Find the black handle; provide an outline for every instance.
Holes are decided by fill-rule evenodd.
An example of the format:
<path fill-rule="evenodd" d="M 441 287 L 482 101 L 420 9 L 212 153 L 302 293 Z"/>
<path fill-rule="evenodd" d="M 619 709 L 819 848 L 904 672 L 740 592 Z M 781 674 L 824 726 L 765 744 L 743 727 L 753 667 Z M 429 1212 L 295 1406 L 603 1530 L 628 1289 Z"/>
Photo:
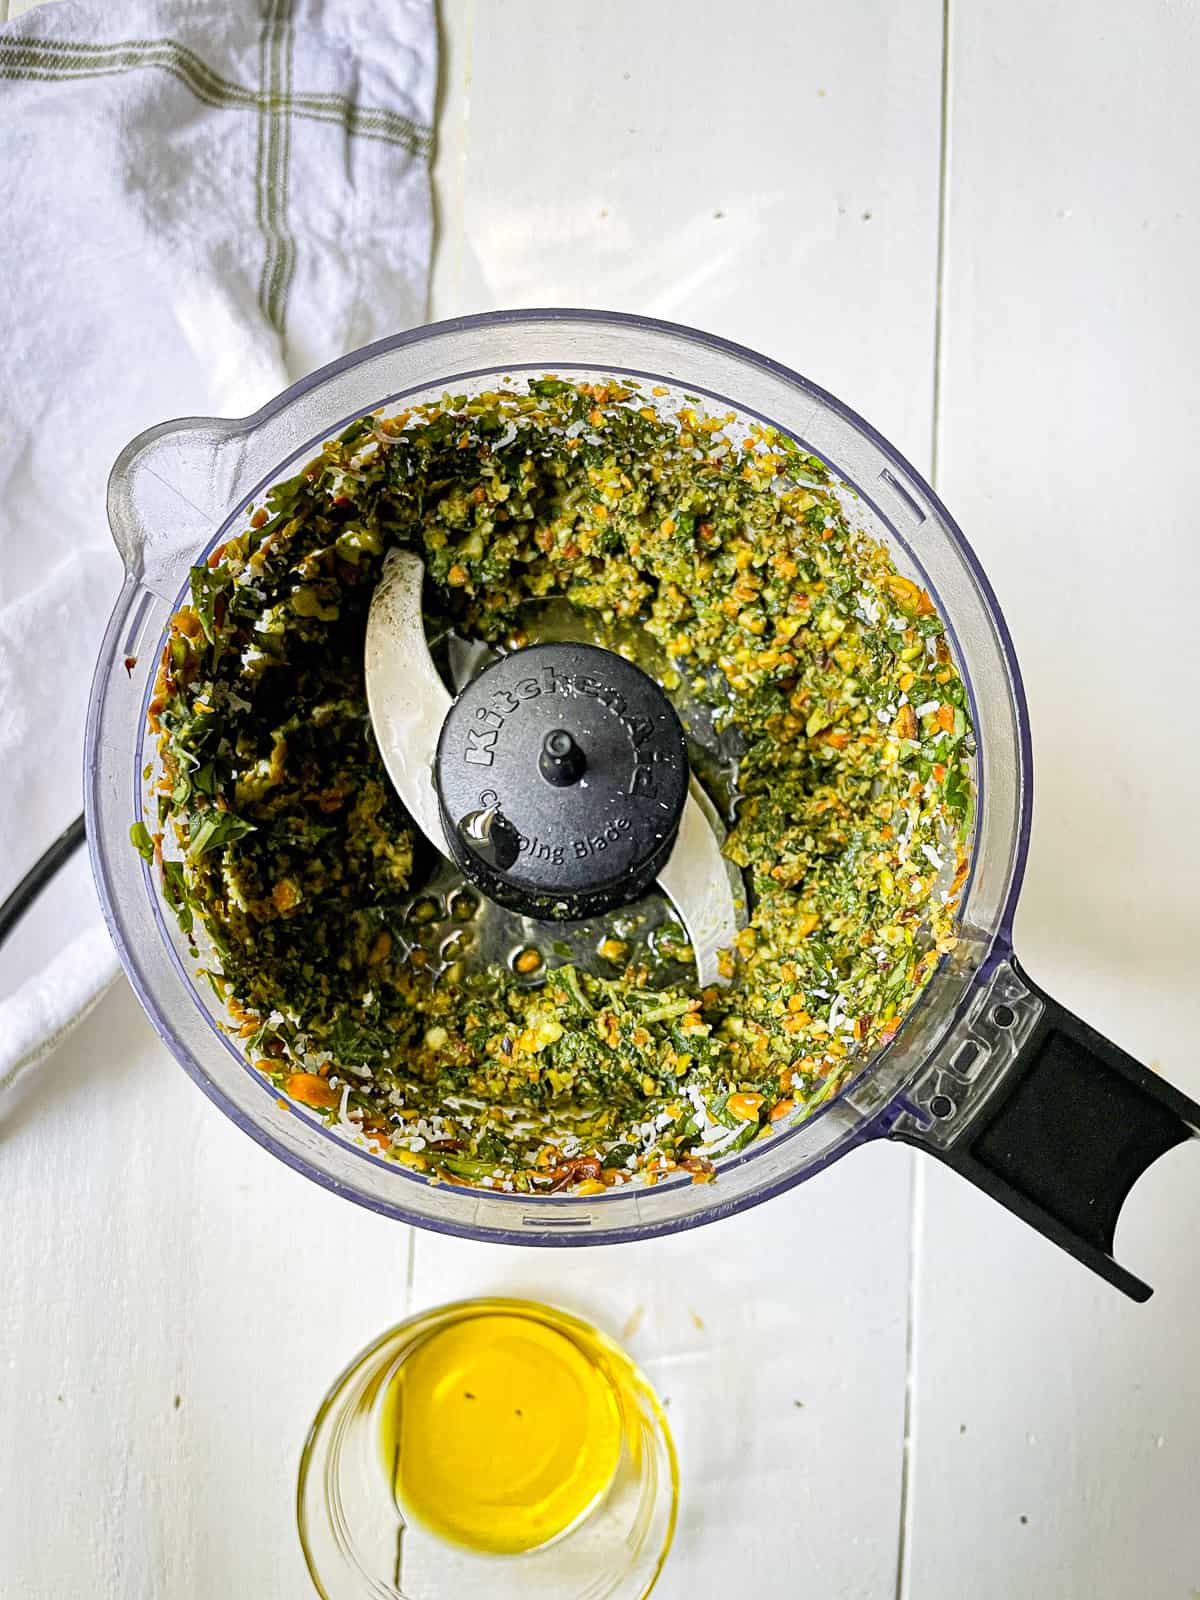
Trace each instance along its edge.
<path fill-rule="evenodd" d="M 1200 1107 L 1035 986 L 1014 960 L 1006 970 L 1011 986 L 986 996 L 986 1014 L 976 1017 L 967 1042 L 954 1051 L 950 1063 L 916 1091 L 892 1130 L 892 1136 L 926 1149 L 1130 1297 L 1145 1302 L 1152 1288 L 1116 1262 L 1112 1253 L 1117 1217 L 1136 1180 L 1163 1154 L 1200 1131 Z M 1014 1051 L 996 1073 L 972 1079 L 968 1065 L 955 1070 L 954 1061 L 966 1061 L 1023 1020 L 1028 1024 Z"/>

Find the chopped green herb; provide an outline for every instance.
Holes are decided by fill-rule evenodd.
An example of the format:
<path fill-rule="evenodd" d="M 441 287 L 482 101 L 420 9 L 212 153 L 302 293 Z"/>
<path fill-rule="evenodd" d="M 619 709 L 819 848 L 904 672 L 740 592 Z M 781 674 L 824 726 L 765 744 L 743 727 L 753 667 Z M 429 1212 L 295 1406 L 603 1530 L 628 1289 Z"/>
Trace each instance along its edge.
<path fill-rule="evenodd" d="M 190 602 L 174 617 L 150 708 L 162 766 L 146 780 L 164 829 L 161 887 L 249 1056 L 279 1089 L 431 1178 L 534 1193 L 684 1172 L 707 1182 L 713 1163 L 819 1108 L 891 1036 L 954 938 L 974 808 L 968 699 L 931 597 L 854 524 L 852 504 L 823 462 L 787 436 L 617 381 L 580 385 L 546 373 L 528 383 L 353 422 L 297 477 L 272 489 L 248 526 L 190 574 Z M 726 856 L 743 874 L 750 919 L 724 957 L 725 985 L 697 992 L 685 932 L 663 925 L 639 951 L 616 918 L 592 973 L 570 963 L 570 946 L 548 937 L 510 966 L 467 969 L 475 897 L 452 899 L 456 947 L 439 982 L 426 971 L 441 911 L 414 875 L 414 827 L 390 785 L 372 735 L 361 668 L 368 606 L 389 549 L 415 549 L 426 563 L 429 630 L 504 648 L 519 644 L 529 607 L 566 600 L 585 635 L 602 644 L 633 628 L 659 652 L 663 686 L 695 705 L 740 753 L 725 795 Z M 130 839 L 147 861 L 161 852 L 141 822 Z"/>
<path fill-rule="evenodd" d="M 222 849 L 254 830 L 256 825 L 229 812 L 213 811 L 192 813 L 187 854 L 189 859 L 194 860 L 208 852 Z"/>

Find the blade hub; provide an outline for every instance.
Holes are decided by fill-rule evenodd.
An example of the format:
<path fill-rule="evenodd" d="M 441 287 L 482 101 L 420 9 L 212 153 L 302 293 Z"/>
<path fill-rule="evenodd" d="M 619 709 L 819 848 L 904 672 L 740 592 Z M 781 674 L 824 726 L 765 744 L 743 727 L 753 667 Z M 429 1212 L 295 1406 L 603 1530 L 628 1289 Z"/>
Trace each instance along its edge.
<path fill-rule="evenodd" d="M 501 658 L 468 684 L 449 709 L 438 742 L 434 778 L 446 841 L 461 871 L 494 900 L 532 917 L 567 920 L 596 915 L 642 897 L 672 853 L 688 792 L 687 748 L 682 726 L 667 696 L 647 674 L 615 653 L 590 644 L 559 642 L 536 645 Z M 518 841 L 516 858 L 494 846 L 498 834 Z"/>

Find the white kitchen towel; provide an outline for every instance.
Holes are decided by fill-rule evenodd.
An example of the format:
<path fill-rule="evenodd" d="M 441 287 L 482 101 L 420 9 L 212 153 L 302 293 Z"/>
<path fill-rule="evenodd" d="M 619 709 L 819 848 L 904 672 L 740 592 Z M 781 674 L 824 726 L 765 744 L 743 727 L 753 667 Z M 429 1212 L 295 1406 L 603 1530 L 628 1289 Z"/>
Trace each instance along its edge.
<path fill-rule="evenodd" d="M 0 898 L 81 808 L 82 737 L 92 666 L 121 574 L 103 514 L 107 470 L 126 440 L 154 422 L 187 414 L 245 415 L 300 374 L 362 343 L 422 320 L 433 229 L 429 171 L 436 75 L 434 0 L 100 0 L 40 6 L 0 32 Z M 0 977 L 0 1090 L 52 1046 L 116 974 L 87 869 L 82 860 L 8 940 Z"/>

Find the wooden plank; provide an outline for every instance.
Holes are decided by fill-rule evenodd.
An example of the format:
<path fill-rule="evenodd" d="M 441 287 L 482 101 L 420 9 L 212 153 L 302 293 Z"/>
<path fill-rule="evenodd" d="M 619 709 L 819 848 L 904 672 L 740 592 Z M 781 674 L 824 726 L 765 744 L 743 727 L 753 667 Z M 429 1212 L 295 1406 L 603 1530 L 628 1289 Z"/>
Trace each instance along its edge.
<path fill-rule="evenodd" d="M 468 89 L 456 75 L 442 113 L 439 170 L 462 181 L 442 194 L 432 310 L 437 317 L 504 305 L 567 304 L 642 312 L 692 323 L 767 351 L 841 393 L 924 464 L 930 435 L 939 138 L 940 20 L 934 7 L 806 9 L 800 38 L 794 8 L 780 0 L 753 6 L 738 19 L 716 4 L 679 8 L 622 3 L 547 11 L 530 0 L 473 8 Z M 866 1152 L 768 1207 L 693 1234 L 640 1245 L 588 1251 L 499 1250 L 418 1235 L 413 1292 L 417 1305 L 485 1291 L 529 1294 L 573 1307 L 621 1336 L 669 1398 L 684 1470 L 681 1535 L 658 1592 L 671 1599 L 736 1590 L 760 1596 L 893 1596 L 897 1557 L 904 1402 L 910 1165 L 906 1152 Z"/>
<path fill-rule="evenodd" d="M 710 1227 L 645 1243 L 579 1250 L 508 1248 L 416 1234 L 414 1307 L 495 1292 L 553 1303 L 586 1317 L 621 1339 L 663 1396 L 680 1456 L 681 1500 L 678 1539 L 656 1595 L 678 1600 L 737 1589 L 752 1596 L 892 1597 L 899 1525 L 899 1468 L 903 1420 L 909 1164 L 905 1152 L 890 1148 L 856 1154 L 790 1194 Z"/>
<path fill-rule="evenodd" d="M 817 8 L 799 22 L 791 0 L 761 0 L 738 19 L 712 0 L 687 9 L 613 0 L 602 6 L 558 8 L 552 24 L 537 0 L 488 5 L 456 0 L 443 17 L 451 71 L 439 120 L 439 241 L 434 264 L 432 315 L 440 317 L 504 306 L 552 305 L 602 307 L 689 322 L 768 353 L 836 391 L 924 466 L 929 452 L 939 139 L 940 20 L 928 6 Z"/>
<path fill-rule="evenodd" d="M 334 1199 L 256 1147 L 199 1094 L 164 1051 L 123 982 L 30 1082 L 0 1123 L 0 1210 L 5 1222 L 4 1288 L 0 1295 L 0 1348 L 6 1368 L 0 1407 L 0 1594 L 26 1598 L 94 1594 L 129 1600 L 187 1600 L 200 1596 L 297 1597 L 307 1589 L 292 1513 L 299 1447 L 324 1390 L 356 1349 L 406 1312 L 410 1230 Z"/>
<path fill-rule="evenodd" d="M 1193 202 L 1200 118 L 1191 70 L 1200 38 L 1196 11 L 1158 0 L 1133 12 L 1070 0 L 1056 6 L 989 2 L 953 8 L 940 487 L 993 577 L 1012 626 L 1029 690 L 1035 739 L 1036 814 L 1028 879 L 1016 931 L 1029 970 L 1061 999 L 1195 1096 L 1200 1094 L 1194 1023 L 1196 922 L 1200 875 L 1193 811 L 1200 771 L 1195 735 L 1200 649 L 1194 618 L 1200 559 L 1186 485 L 1195 458 L 1193 377 L 1200 352 L 1196 283 L 1200 219 Z M 924 1178 L 914 1395 L 916 1423 L 905 1592 L 915 1596 L 1054 1595 L 1057 1600 L 1125 1600 L 1134 1593 L 1183 1600 L 1200 1590 L 1200 1531 L 1194 1513 L 1194 1456 L 1200 1432 L 1200 1376 L 1195 1359 L 1200 1283 L 1194 1244 L 1200 1219 L 1200 1153 L 1191 1145 L 1166 1158 L 1129 1201 L 1117 1254 L 1159 1289 L 1149 1306 L 1135 1308 L 946 1173 Z"/>

